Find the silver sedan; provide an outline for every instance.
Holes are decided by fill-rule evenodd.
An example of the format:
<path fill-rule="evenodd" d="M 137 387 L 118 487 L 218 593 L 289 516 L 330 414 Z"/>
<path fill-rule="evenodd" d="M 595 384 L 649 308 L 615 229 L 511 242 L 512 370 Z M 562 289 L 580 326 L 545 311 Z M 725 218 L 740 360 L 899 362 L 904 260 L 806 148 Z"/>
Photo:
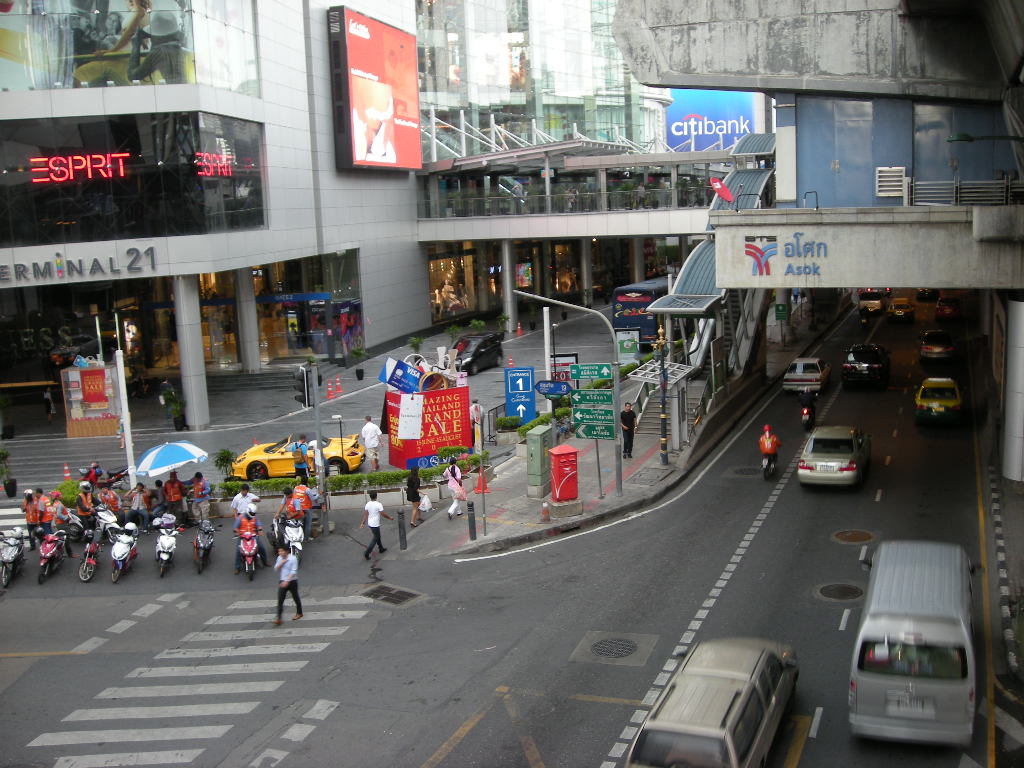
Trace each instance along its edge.
<path fill-rule="evenodd" d="M 803 485 L 860 485 L 863 481 L 870 462 L 871 448 L 871 438 L 861 430 L 847 426 L 820 426 L 813 431 L 803 450 L 798 467 L 798 480 Z"/>

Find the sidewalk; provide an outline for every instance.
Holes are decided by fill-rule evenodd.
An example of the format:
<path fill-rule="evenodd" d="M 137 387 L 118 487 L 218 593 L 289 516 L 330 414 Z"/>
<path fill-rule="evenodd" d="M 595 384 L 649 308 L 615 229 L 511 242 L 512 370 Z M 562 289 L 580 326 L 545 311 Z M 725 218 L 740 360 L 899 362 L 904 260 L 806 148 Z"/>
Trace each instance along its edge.
<path fill-rule="evenodd" d="M 408 549 L 400 550 L 395 524 L 387 523 L 384 536 L 389 558 L 419 560 L 438 556 L 499 551 L 527 543 L 541 541 L 567 531 L 601 524 L 657 502 L 682 482 L 696 465 L 739 420 L 760 394 L 774 388 L 792 359 L 805 353 L 826 330 L 824 326 L 811 330 L 807 315 L 795 315 L 791 336 L 788 327 L 784 346 L 777 332 L 768 336 L 766 381 L 755 380 L 732 385 L 731 394 L 692 442 L 679 451 L 669 453 L 669 466 L 661 466 L 658 436 L 637 433 L 632 459 L 623 459 L 622 497 L 615 495 L 615 459 L 611 441 L 600 443 L 600 492 L 594 480 L 598 475 L 598 457 L 592 440 L 570 439 L 568 443 L 579 449 L 579 488 L 584 512 L 580 515 L 542 521 L 542 500 L 527 498 L 526 459 L 511 454 L 495 466 L 495 476 L 485 495 L 471 490 L 468 500 L 475 505 L 476 541 L 470 538 L 467 514 L 449 521 L 446 512 L 451 500 L 446 486 L 430 492 L 433 508 L 421 518 L 424 523 L 414 529 L 408 527 L 411 510 L 402 493 L 392 492 L 380 498 L 389 514 L 397 518 L 397 510 L 404 505 Z M 336 533 L 367 541 L 366 531 L 359 531 L 360 497 L 351 495 L 342 509 L 331 509 Z"/>

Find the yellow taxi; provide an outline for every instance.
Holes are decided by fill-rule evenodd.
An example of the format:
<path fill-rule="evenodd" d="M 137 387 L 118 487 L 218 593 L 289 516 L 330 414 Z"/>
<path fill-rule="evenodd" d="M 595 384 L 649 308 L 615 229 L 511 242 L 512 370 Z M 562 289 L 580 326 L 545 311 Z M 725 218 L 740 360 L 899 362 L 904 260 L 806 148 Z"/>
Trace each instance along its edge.
<path fill-rule="evenodd" d="M 231 468 L 231 476 L 253 480 L 271 478 L 286 478 L 295 476 L 293 453 L 291 449 L 293 438 L 289 436 L 277 442 L 254 445 L 237 456 Z M 358 441 L 358 434 L 352 434 L 343 438 L 325 438 L 323 452 L 327 474 L 344 474 L 357 471 L 365 459 L 365 449 Z M 315 440 L 309 443 L 309 458 L 313 459 Z"/>
<path fill-rule="evenodd" d="M 886 310 L 886 317 L 888 321 L 895 321 L 914 322 L 915 318 L 915 307 L 910 301 L 904 298 L 897 298 L 892 300 Z"/>
<path fill-rule="evenodd" d="M 959 423 L 962 416 L 962 400 L 961 393 L 957 384 L 952 378 L 926 378 L 918 388 L 915 395 L 915 420 L 916 424 L 939 423 Z"/>

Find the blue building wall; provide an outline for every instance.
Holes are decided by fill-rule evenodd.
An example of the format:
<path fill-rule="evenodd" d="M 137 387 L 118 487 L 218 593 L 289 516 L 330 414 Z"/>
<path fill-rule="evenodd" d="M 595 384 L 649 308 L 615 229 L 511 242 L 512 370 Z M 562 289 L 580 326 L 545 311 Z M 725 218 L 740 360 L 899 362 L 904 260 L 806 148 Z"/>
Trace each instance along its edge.
<path fill-rule="evenodd" d="M 874 175 L 876 166 L 903 166 L 909 176 L 926 181 L 962 179 L 967 180 L 992 180 L 1016 167 L 1008 141 L 946 142 L 951 133 L 962 132 L 978 135 L 1005 135 L 1007 131 L 998 105 L 948 104 L 928 104 L 896 99 L 860 99 L 798 96 L 796 109 L 797 157 L 797 198 L 802 198 L 805 192 L 815 191 L 821 207 L 880 207 L 902 205 L 902 198 L 879 198 L 874 196 Z"/>

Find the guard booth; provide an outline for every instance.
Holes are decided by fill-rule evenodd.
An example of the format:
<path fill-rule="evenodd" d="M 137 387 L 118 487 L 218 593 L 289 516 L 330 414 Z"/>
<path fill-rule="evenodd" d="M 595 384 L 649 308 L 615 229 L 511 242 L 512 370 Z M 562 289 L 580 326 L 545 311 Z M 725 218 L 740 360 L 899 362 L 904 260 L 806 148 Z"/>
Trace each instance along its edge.
<path fill-rule="evenodd" d="M 660 387 L 664 386 L 669 418 L 669 448 L 674 451 L 680 450 L 682 443 L 689 440 L 685 416 L 687 407 L 686 400 L 686 382 L 696 369 L 692 366 L 666 361 L 661 361 L 657 352 L 654 358 L 628 374 L 630 378 L 653 386 L 641 415 L 641 419 L 650 418 L 649 414 L 659 411 L 661 394 Z"/>

